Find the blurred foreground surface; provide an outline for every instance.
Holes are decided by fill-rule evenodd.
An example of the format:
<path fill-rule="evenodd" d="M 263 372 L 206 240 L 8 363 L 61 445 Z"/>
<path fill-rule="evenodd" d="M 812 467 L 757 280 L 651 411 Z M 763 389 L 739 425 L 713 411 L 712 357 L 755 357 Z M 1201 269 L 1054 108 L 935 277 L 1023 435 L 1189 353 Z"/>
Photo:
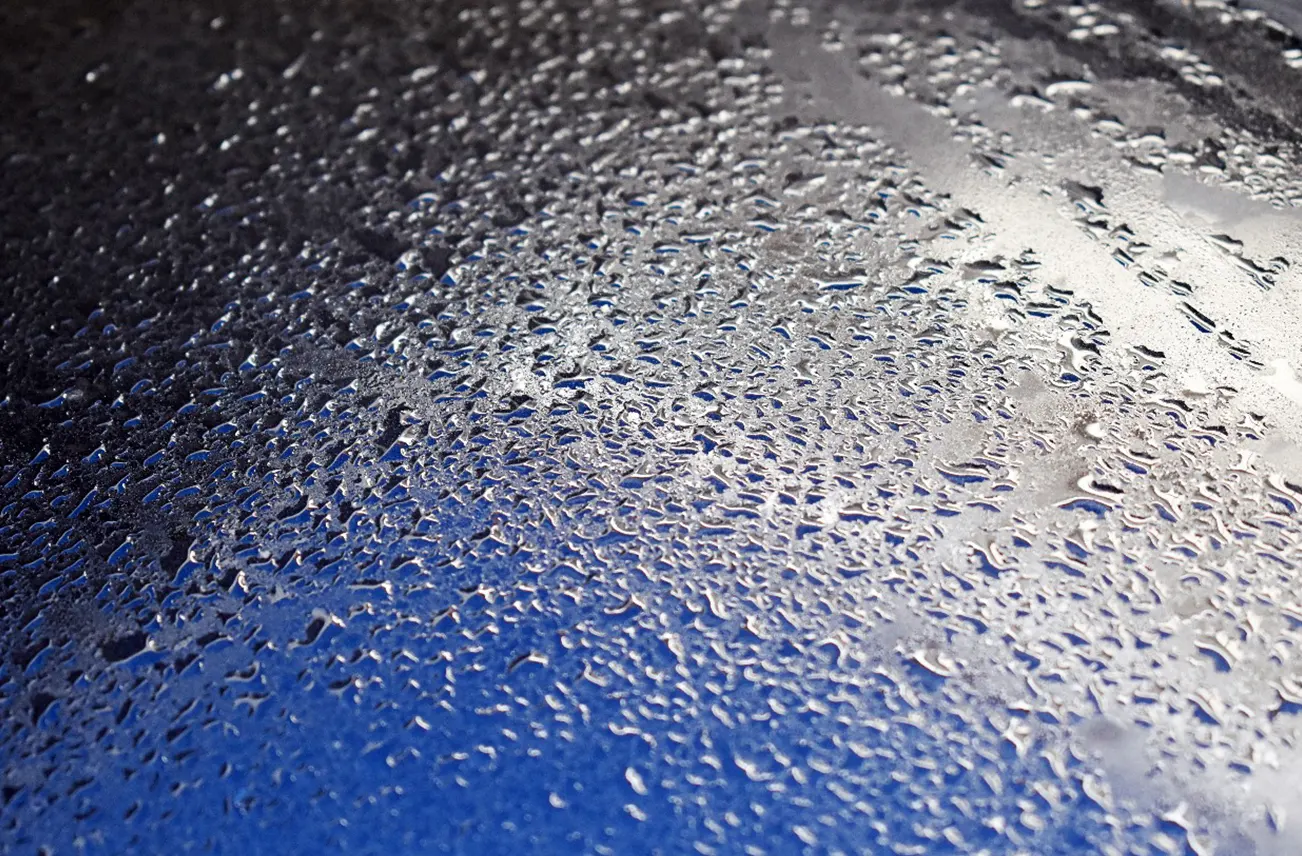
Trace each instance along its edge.
<path fill-rule="evenodd" d="M 1302 218 L 1302 12 L 1286 3 L 910 3 L 597 2 L 249 4 L 14 3 L 0 13 L 0 754 L 0 846 L 11 852 L 635 853 L 1294 854 L 1302 851 L 1302 653 Z"/>

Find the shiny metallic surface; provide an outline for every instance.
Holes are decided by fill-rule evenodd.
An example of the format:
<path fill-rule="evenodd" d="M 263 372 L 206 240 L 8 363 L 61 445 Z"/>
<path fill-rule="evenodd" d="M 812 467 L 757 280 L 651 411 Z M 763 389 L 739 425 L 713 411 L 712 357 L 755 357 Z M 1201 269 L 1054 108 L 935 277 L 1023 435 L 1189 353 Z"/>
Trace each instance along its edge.
<path fill-rule="evenodd" d="M 1286 854 L 1302 852 L 1299 762 L 1302 506 L 1302 217 L 1302 12 L 1283 0 L 1064 4 L 1046 0 L 800 5 L 784 2 L 15 3 L 0 12 L 0 652 L 0 843 L 7 852 Z"/>

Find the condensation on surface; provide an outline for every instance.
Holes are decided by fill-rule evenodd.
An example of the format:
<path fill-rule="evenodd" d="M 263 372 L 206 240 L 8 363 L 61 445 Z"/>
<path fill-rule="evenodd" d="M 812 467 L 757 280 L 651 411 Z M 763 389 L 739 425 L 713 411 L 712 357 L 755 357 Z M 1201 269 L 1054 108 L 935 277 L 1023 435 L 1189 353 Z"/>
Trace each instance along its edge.
<path fill-rule="evenodd" d="M 784 3 L 521 2 L 230 9 L 193 4 L 9 11 L 8 123 L 0 132 L 6 300 L 0 327 L 0 591 L 4 597 L 2 841 L 15 852 L 502 852 L 1295 854 L 1301 839 L 1298 764 L 1302 368 L 1298 305 L 1300 56 L 1287 5 L 990 3 L 805 7 Z"/>

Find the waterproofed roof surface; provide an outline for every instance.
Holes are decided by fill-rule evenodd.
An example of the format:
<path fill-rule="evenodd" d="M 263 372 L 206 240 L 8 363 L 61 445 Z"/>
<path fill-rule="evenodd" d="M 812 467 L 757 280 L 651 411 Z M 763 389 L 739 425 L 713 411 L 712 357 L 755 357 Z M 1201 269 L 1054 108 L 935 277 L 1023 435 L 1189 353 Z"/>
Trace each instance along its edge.
<path fill-rule="evenodd" d="M 12 3 L 0 13 L 0 843 L 6 852 L 439 853 L 1295 854 L 1301 852 L 1302 432 L 1302 218 L 1302 12 L 1287 2 L 888 2 L 806 6 L 774 1 Z"/>

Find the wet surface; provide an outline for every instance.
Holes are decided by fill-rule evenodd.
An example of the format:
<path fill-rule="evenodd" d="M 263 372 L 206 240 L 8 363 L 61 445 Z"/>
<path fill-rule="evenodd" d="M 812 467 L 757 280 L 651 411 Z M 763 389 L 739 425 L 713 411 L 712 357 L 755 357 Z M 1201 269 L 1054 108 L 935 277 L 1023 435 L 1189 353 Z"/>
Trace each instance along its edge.
<path fill-rule="evenodd" d="M 988 2 L 802 6 L 779 3 L 40 4 L 0 12 L 0 589 L 1 843 L 12 852 L 503 852 L 1295 854 L 1302 844 L 1298 765 L 1302 623 L 1302 316 L 1299 304 L 1302 15 L 1285 4 Z"/>

